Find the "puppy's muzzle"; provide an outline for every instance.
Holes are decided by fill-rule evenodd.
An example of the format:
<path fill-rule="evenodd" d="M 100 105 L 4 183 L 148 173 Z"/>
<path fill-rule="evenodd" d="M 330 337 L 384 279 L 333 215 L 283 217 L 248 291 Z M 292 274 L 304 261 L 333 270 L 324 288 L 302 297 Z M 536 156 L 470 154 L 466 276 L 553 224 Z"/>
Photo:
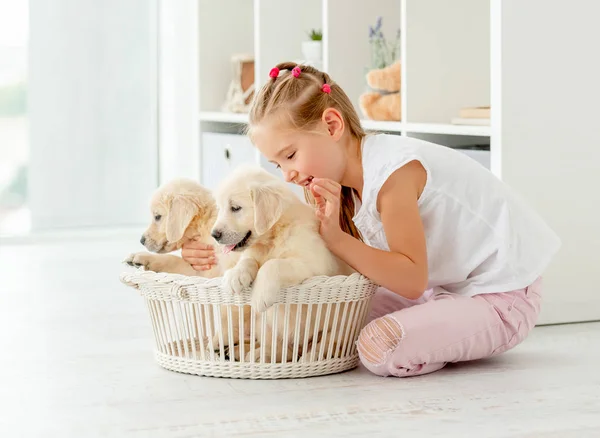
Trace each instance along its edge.
<path fill-rule="evenodd" d="M 212 229 L 211 235 L 218 243 L 222 237 L 223 234 L 221 230 L 214 229 L 213 231 Z"/>

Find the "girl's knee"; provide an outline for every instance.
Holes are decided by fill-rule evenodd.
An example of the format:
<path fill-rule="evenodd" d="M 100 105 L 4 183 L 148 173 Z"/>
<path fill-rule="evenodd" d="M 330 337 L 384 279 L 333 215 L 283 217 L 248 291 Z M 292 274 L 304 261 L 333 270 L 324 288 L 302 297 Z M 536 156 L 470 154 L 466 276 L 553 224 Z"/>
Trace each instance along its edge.
<path fill-rule="evenodd" d="M 378 372 L 378 368 L 384 368 L 390 356 L 396 349 L 401 342 L 404 336 L 404 330 L 401 324 L 392 316 L 387 315 L 372 321 L 364 327 L 359 336 L 357 343 L 357 348 L 362 362 L 368 369 L 377 374 L 382 374 L 385 370 Z"/>

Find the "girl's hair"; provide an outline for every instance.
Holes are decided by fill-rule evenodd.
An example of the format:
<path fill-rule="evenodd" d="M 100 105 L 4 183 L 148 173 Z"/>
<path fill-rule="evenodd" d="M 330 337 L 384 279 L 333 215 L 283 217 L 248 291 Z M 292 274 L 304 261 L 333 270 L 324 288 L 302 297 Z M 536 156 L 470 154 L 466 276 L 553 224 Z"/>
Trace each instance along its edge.
<path fill-rule="evenodd" d="M 295 130 L 311 130 L 321 119 L 324 112 L 327 108 L 334 108 L 341 112 L 346 127 L 351 137 L 361 141 L 366 134 L 361 125 L 359 117 L 349 98 L 339 85 L 332 80 L 328 74 L 309 66 L 284 61 L 271 70 L 270 79 L 259 91 L 253 101 L 249 116 L 248 134 L 252 138 L 252 128 L 261 122 L 264 118 L 275 114 L 286 122 Z M 352 219 L 354 215 L 355 206 L 352 188 L 342 186 L 340 204 L 340 215 L 339 220 L 341 229 L 356 238 L 362 240 L 361 236 Z M 315 201 L 310 191 L 305 188 L 304 191 L 307 202 L 314 205 Z"/>

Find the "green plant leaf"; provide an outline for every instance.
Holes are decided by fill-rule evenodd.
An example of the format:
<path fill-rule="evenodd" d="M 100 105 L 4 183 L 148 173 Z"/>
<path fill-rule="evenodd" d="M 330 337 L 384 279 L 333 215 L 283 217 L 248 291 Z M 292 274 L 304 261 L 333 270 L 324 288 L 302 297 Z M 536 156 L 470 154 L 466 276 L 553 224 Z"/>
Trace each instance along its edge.
<path fill-rule="evenodd" d="M 322 31 L 319 29 L 312 29 L 308 34 L 309 38 L 314 41 L 321 41 L 322 39 Z"/>

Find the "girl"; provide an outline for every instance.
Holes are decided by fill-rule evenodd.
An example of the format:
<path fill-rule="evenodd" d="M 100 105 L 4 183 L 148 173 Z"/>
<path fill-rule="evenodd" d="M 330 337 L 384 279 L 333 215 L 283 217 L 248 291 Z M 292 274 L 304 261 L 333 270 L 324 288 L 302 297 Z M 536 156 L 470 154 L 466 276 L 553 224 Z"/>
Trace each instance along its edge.
<path fill-rule="evenodd" d="M 371 320 L 359 335 L 358 350 L 363 366 L 381 376 L 414 376 L 439 370 L 447 363 L 490 357 L 511 349 L 525 339 L 537 320 L 541 298 L 541 275 L 560 246 L 558 237 L 519 197 L 481 165 L 456 150 L 412 138 L 386 134 L 366 135 L 348 96 L 327 74 L 308 66 L 282 62 L 270 71 L 270 82 L 263 86 L 254 101 L 249 117 L 249 136 L 264 156 L 281 168 L 286 180 L 302 186 L 315 204 L 321 234 L 331 251 L 381 287 L 374 299 Z M 184 258 L 196 265 L 205 262 L 192 244 L 183 250 Z"/>

